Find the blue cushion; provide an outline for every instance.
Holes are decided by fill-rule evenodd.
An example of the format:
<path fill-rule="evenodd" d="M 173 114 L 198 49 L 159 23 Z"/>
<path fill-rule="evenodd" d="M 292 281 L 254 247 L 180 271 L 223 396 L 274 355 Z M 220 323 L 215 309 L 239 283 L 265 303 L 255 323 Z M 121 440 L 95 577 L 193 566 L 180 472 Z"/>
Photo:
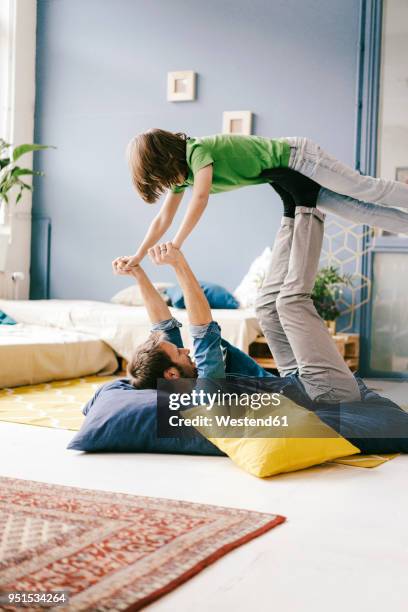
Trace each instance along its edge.
<path fill-rule="evenodd" d="M 0 325 L 15 325 L 16 323 L 16 321 L 15 321 L 5 313 L 2 311 L 0 311 Z"/>
<path fill-rule="evenodd" d="M 372 390 L 368 388 L 360 378 L 356 377 L 361 394 L 361 401 L 334 403 L 312 402 L 305 392 L 304 388 L 296 374 L 280 379 L 283 393 L 292 400 L 314 412 L 319 418 L 366 454 L 400 453 L 408 453 L 408 413 L 402 410 L 397 404 L 386 398 L 382 397 Z M 276 391 L 276 379 L 272 378 L 258 379 L 260 388 Z"/>
<path fill-rule="evenodd" d="M 157 434 L 157 393 L 153 390 L 137 390 L 125 379 L 119 379 L 101 386 L 83 409 L 86 418 L 80 430 L 68 445 L 69 449 L 85 451 L 134 452 L 150 452 L 223 456 L 223 453 L 194 429 L 185 427 L 183 432 L 184 436 L 176 438 L 159 438 Z M 363 401 L 334 404 L 312 403 L 305 393 L 299 379 L 294 375 L 281 379 L 276 377 L 260 378 L 247 378 L 229 375 L 228 379 L 247 392 L 256 391 L 282 392 L 299 404 L 313 411 L 328 425 L 360 449 L 364 453 L 377 454 L 381 453 L 408 452 L 408 414 L 402 410 L 393 402 L 368 389 L 361 380 L 357 378 Z"/>
<path fill-rule="evenodd" d="M 158 438 L 157 433 L 157 392 L 149 389 L 143 390 L 137 390 L 125 379 L 119 379 L 104 385 L 98 389 L 94 396 L 84 407 L 83 412 L 86 416 L 85 420 L 81 428 L 68 445 L 68 449 L 87 451 L 134 452 L 149 452 L 225 456 L 222 452 L 194 429 L 185 427 L 183 433 L 186 437 L 190 432 L 190 437 L 170 438 Z"/>
<path fill-rule="evenodd" d="M 239 303 L 233 295 L 223 287 L 216 284 L 203 281 L 198 281 L 203 290 L 211 308 L 216 309 L 235 309 L 239 308 Z M 184 296 L 179 285 L 175 285 L 166 289 L 166 293 L 170 299 L 173 307 L 180 308 L 185 308 Z"/>
<path fill-rule="evenodd" d="M 362 453 L 374 454 L 399 452 L 408 453 L 408 414 L 390 399 L 382 397 L 372 390 L 368 389 L 362 380 L 357 378 L 362 396 L 362 401 L 352 402 L 343 402 L 335 407 L 328 405 L 316 405 L 315 413 L 327 424 L 360 449 Z"/>

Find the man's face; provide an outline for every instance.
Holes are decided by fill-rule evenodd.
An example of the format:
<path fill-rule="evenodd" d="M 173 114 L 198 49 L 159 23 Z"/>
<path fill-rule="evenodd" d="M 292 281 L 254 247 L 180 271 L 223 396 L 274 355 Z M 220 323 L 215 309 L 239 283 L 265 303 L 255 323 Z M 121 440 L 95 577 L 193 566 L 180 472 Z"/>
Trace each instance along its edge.
<path fill-rule="evenodd" d="M 178 348 L 175 344 L 165 341 L 160 343 L 161 348 L 165 351 L 175 365 L 177 365 L 181 372 L 179 377 L 188 378 L 197 378 L 198 374 L 198 371 L 193 361 L 190 356 L 190 350 L 186 348 Z"/>

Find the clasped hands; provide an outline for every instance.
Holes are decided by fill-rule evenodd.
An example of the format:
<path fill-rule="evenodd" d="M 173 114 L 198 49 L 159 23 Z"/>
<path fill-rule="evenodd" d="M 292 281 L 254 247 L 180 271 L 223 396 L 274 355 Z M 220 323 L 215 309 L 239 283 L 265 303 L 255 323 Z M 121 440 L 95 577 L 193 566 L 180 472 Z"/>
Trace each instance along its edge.
<path fill-rule="evenodd" d="M 153 263 L 160 265 L 177 265 L 178 261 L 183 257 L 181 251 L 170 242 L 158 244 L 148 250 L 148 254 Z M 123 256 L 115 259 L 112 263 L 113 273 L 120 275 L 132 275 L 140 269 L 140 259 L 135 256 Z"/>

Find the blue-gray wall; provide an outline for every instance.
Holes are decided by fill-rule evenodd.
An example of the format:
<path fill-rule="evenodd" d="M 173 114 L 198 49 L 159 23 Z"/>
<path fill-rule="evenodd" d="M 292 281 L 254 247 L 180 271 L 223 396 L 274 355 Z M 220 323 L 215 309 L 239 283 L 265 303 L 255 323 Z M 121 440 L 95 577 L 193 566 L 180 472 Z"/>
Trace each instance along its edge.
<path fill-rule="evenodd" d="M 356 0 L 136 0 L 38 0 L 36 142 L 56 145 L 58 149 L 38 154 L 35 165 L 47 175 L 35 183 L 34 216 L 51 218 L 50 297 L 106 299 L 130 281 L 111 275 L 111 259 L 135 251 L 158 207 L 144 204 L 132 188 L 124 156 L 125 145 L 134 134 L 154 126 L 198 136 L 221 132 L 222 110 L 252 110 L 255 114 L 255 133 L 266 136 L 303 135 L 311 137 L 345 162 L 354 165 L 360 1 Z M 212 196 L 204 218 L 184 248 L 199 278 L 218 282 L 232 289 L 237 285 L 253 258 L 272 242 L 282 211 L 271 187 L 264 185 Z M 166 72 L 189 69 L 198 72 L 198 98 L 196 102 L 170 103 L 166 101 Z M 153 268 L 149 262 L 146 266 L 155 280 L 172 278 L 169 270 Z M 32 295 L 40 279 L 38 269 L 32 277 Z M 39 248 L 34 231 L 34 262 Z"/>

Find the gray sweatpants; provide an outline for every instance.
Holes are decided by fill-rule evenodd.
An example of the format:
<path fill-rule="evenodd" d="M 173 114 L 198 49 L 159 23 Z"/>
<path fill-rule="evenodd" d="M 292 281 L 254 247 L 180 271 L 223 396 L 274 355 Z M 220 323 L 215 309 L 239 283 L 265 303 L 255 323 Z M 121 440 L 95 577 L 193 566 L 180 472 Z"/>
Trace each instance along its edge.
<path fill-rule="evenodd" d="M 360 400 L 360 394 L 356 380 L 342 358 L 329 332 L 314 306 L 311 296 L 318 268 L 324 231 L 324 214 L 315 208 L 297 207 L 295 219 L 284 217 L 273 247 L 271 262 L 256 302 L 256 313 L 281 376 L 299 372 L 300 379 L 307 393 L 312 400 L 334 402 L 345 400 Z"/>

